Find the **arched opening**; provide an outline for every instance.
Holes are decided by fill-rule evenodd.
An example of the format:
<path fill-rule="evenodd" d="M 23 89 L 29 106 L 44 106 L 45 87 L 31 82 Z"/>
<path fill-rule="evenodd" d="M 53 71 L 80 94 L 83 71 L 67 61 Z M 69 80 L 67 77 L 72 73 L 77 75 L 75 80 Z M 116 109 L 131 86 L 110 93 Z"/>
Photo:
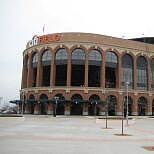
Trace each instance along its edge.
<path fill-rule="evenodd" d="M 42 86 L 50 86 L 50 77 L 51 63 L 51 57 L 52 59 L 51 55 L 51 51 L 47 49 L 47 50 L 44 51 L 42 57 Z"/>
<path fill-rule="evenodd" d="M 151 87 L 153 91 L 154 89 L 154 57 L 151 61 Z"/>
<path fill-rule="evenodd" d="M 107 99 L 108 107 L 108 115 L 110 116 L 114 116 L 116 111 L 117 100 L 115 96 L 111 95 L 109 95 Z"/>
<path fill-rule="evenodd" d="M 42 94 L 39 99 L 40 99 L 41 115 L 42 114 L 44 115 L 47 114 L 47 106 L 48 96 L 46 94 Z"/>
<path fill-rule="evenodd" d="M 101 69 L 102 61 L 102 57 L 99 51 L 97 50 L 92 50 L 89 54 L 88 70 L 88 87 L 100 87 L 100 81 Z"/>
<path fill-rule="evenodd" d="M 77 48 L 73 50 L 72 55 L 72 61 L 71 76 L 71 85 L 74 86 L 84 86 L 85 70 L 85 54 L 83 50 L 79 48 Z"/>
<path fill-rule="evenodd" d="M 132 58 L 129 54 L 125 54 L 124 56 L 123 54 L 122 61 L 122 80 L 121 84 L 123 89 L 127 88 L 126 87 L 126 82 L 128 82 L 128 88 L 131 89 L 133 88 L 133 62 Z"/>
<path fill-rule="evenodd" d="M 70 114 L 73 115 L 82 115 L 83 109 L 83 104 L 82 100 L 83 100 L 81 95 L 77 94 L 76 94 L 72 96 L 71 101 L 71 110 Z"/>
<path fill-rule="evenodd" d="M 35 102 L 35 97 L 32 93 L 29 97 L 29 100 L 27 102 L 28 109 L 30 113 L 34 114 L 34 108 L 36 101 Z"/>
<path fill-rule="evenodd" d="M 89 102 L 88 111 L 88 115 L 99 115 L 99 106 L 98 105 L 100 98 L 98 95 L 92 95 L 91 97 L 90 95 Z"/>
<path fill-rule="evenodd" d="M 133 101 L 131 97 L 129 95 L 128 97 L 128 115 L 130 116 L 132 112 L 132 107 Z M 124 115 L 126 118 L 127 108 L 127 96 L 125 96 L 124 99 Z"/>
<path fill-rule="evenodd" d="M 152 115 L 154 115 L 154 100 L 153 98 L 152 107 Z"/>
<path fill-rule="evenodd" d="M 117 72 L 118 61 L 117 59 L 118 59 L 115 53 L 110 51 L 108 53 L 107 51 L 106 58 L 105 75 L 105 83 L 107 83 L 106 87 L 109 88 L 116 88 L 116 83 L 118 70 Z"/>
<path fill-rule="evenodd" d="M 147 107 L 147 99 L 144 97 L 140 97 L 138 100 L 138 115 L 141 116 L 145 116 L 146 115 Z"/>
<path fill-rule="evenodd" d="M 32 87 L 36 87 L 37 71 L 38 59 L 38 54 L 39 53 L 35 52 L 32 57 L 32 69 L 33 67 L 32 72 Z"/>
<path fill-rule="evenodd" d="M 59 49 L 56 54 L 56 72 L 55 85 L 58 86 L 66 86 L 67 76 L 67 63 L 68 55 L 66 49 L 65 49 L 61 48 L 63 49 Z"/>
<path fill-rule="evenodd" d="M 59 115 L 64 115 L 65 105 L 65 96 L 64 98 L 63 94 L 56 94 L 55 97 L 56 98 L 57 96 L 57 101 L 56 114 Z M 55 98 L 55 103 L 56 103 L 56 99 Z M 54 107 L 54 109 L 55 109 L 55 108 Z"/>
<path fill-rule="evenodd" d="M 146 60 L 143 56 L 139 56 L 137 60 L 137 77 L 138 81 L 137 79 L 137 84 L 138 90 L 147 90 L 147 61 Z"/>

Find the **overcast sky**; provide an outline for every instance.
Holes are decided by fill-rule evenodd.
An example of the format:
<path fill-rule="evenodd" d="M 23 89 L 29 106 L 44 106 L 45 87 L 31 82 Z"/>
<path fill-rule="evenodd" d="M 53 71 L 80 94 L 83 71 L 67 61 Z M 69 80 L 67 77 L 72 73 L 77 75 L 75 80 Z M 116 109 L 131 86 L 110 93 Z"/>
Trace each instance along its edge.
<path fill-rule="evenodd" d="M 154 5 L 154 0 L 0 0 L 0 68 L 0 97 L 3 97 L 3 102 L 7 102 L 10 100 L 19 99 L 19 92 L 21 83 L 22 63 L 22 54 L 27 42 L 32 39 L 33 35 L 43 35 L 43 26 L 45 23 L 45 34 L 51 33 L 66 32 L 82 32 L 95 33 L 112 36 L 119 37 L 125 36 L 125 38 L 141 37 L 143 36 L 154 36 L 154 19 L 153 15 Z"/>

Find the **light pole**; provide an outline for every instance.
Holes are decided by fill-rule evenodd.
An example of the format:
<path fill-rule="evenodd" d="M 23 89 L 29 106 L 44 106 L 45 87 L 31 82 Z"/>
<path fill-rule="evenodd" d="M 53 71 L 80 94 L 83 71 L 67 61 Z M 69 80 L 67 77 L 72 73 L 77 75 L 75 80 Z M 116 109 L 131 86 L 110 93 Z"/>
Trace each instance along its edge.
<path fill-rule="evenodd" d="M 21 97 L 22 101 L 21 99 L 22 105 L 22 116 L 23 114 L 24 102 L 24 94 L 25 93 L 21 92 Z"/>
<path fill-rule="evenodd" d="M 126 123 L 128 126 L 128 88 L 129 82 L 127 80 L 126 85 L 126 90 L 127 94 L 126 103 L 127 106 L 126 111 Z"/>
<path fill-rule="evenodd" d="M 57 104 L 58 102 L 59 97 L 54 97 L 55 101 L 55 106 L 54 110 L 55 108 L 54 113 L 54 117 L 56 117 Z"/>
<path fill-rule="evenodd" d="M 96 111 L 97 101 L 95 99 L 95 118 L 96 120 L 96 116 L 97 112 Z"/>
<path fill-rule="evenodd" d="M 122 136 L 123 134 L 123 126 L 124 114 L 124 107 L 125 97 L 122 101 Z"/>
<path fill-rule="evenodd" d="M 1 102 L 3 97 L 0 97 L 0 111 L 1 109 Z"/>
<path fill-rule="evenodd" d="M 108 127 L 107 123 L 108 115 L 108 96 L 106 99 L 106 106 L 105 104 L 106 108 L 105 107 L 106 114 L 105 112 L 106 118 L 106 129 Z"/>

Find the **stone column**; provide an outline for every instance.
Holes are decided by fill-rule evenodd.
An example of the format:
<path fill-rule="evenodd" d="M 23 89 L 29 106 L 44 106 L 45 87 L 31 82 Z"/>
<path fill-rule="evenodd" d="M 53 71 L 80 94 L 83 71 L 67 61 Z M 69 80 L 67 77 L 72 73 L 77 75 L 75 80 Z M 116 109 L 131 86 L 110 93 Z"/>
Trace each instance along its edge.
<path fill-rule="evenodd" d="M 152 115 L 152 100 L 153 102 L 152 98 L 152 94 L 149 94 L 149 97 L 147 107 L 146 115 Z"/>
<path fill-rule="evenodd" d="M 83 105 L 83 115 L 86 116 L 88 115 L 88 102 L 84 102 Z"/>
<path fill-rule="evenodd" d="M 122 89 L 121 88 L 121 57 L 119 55 L 118 64 L 118 73 L 116 81 L 116 88 Z"/>
<path fill-rule="evenodd" d="M 38 59 L 37 72 L 36 85 L 36 87 L 40 87 L 42 84 L 42 71 L 41 60 L 41 56 L 39 52 L 38 55 Z"/>
<path fill-rule="evenodd" d="M 86 53 L 86 55 L 85 59 L 86 57 L 85 62 L 85 72 L 84 75 L 85 73 L 84 83 L 84 87 L 88 87 L 88 55 Z"/>
<path fill-rule="evenodd" d="M 32 87 L 32 73 L 33 69 L 31 63 L 32 65 L 32 55 L 30 55 L 29 58 L 29 62 L 27 68 L 28 66 L 28 70 L 27 81 L 27 88 Z"/>
<path fill-rule="evenodd" d="M 138 116 L 138 102 L 137 95 L 139 94 L 135 93 L 134 96 L 134 100 L 132 106 L 132 115 L 136 116 L 137 114 Z"/>
<path fill-rule="evenodd" d="M 51 61 L 51 65 L 50 78 L 50 86 L 54 86 L 55 84 L 55 56 L 53 56 L 53 59 Z"/>
<path fill-rule="evenodd" d="M 70 87 L 71 85 L 71 55 L 68 55 L 68 59 L 67 68 L 67 87 Z"/>
<path fill-rule="evenodd" d="M 47 106 L 47 115 L 53 115 L 53 106 L 50 102 Z"/>
<path fill-rule="evenodd" d="M 133 82 L 135 91 L 137 88 L 137 69 L 136 62 L 136 58 L 132 60 L 134 60 L 133 63 L 134 61 L 133 66 L 133 80 L 134 78 Z"/>
<path fill-rule="evenodd" d="M 26 103 L 25 106 L 25 114 L 31 114 L 31 108 L 30 103 Z"/>
<path fill-rule="evenodd" d="M 100 83 L 101 81 L 100 86 L 103 88 L 105 88 L 105 67 L 106 63 L 105 58 L 105 54 L 102 59 L 101 72 L 101 76 Z"/>
<path fill-rule="evenodd" d="M 64 115 L 70 115 L 70 103 L 68 102 L 66 102 L 65 107 Z"/>
<path fill-rule="evenodd" d="M 116 110 L 115 115 L 120 116 L 123 114 L 121 113 L 124 112 L 124 96 L 123 97 L 122 92 L 119 92 L 119 96 L 117 102 Z M 122 110 L 123 110 L 123 111 L 122 111 Z"/>
<path fill-rule="evenodd" d="M 34 114 L 36 115 L 40 114 L 40 103 L 36 103 L 34 109 Z"/>

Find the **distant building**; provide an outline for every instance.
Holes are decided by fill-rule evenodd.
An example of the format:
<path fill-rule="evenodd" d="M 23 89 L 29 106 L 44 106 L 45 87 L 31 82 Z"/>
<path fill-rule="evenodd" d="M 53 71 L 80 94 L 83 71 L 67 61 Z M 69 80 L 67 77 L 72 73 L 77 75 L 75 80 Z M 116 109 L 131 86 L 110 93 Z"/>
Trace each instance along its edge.
<path fill-rule="evenodd" d="M 106 101 L 108 105 L 108 115 L 121 115 L 123 107 L 126 114 L 126 102 L 128 102 L 128 107 L 129 115 L 154 115 L 154 45 L 140 42 L 101 35 L 84 33 L 59 33 L 57 34 L 52 34 L 40 36 L 34 36 L 32 40 L 27 43 L 27 47 L 23 52 L 23 67 L 21 91 L 21 102 L 23 102 L 23 110 L 25 114 L 53 114 L 56 110 L 56 114 L 69 115 L 105 115 Z"/>

